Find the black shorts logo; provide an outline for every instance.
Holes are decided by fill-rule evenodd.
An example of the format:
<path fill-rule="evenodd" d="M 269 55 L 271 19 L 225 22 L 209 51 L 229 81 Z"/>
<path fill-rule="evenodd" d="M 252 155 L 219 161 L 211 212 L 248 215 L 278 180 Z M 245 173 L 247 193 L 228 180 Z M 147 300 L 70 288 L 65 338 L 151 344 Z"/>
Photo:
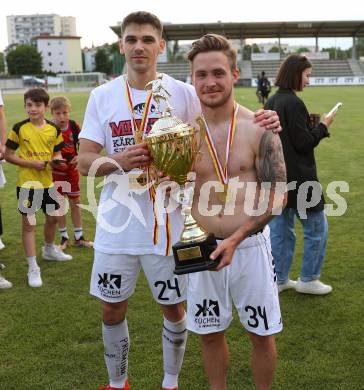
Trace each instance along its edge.
<path fill-rule="evenodd" d="M 202 304 L 196 304 L 197 308 L 195 315 L 195 323 L 201 328 L 213 327 L 220 326 L 220 312 L 219 305 L 218 301 L 213 300 L 209 299 L 204 299 Z"/>
<path fill-rule="evenodd" d="M 120 289 L 121 285 L 121 275 L 112 274 L 104 273 L 103 276 L 99 274 L 98 273 L 99 279 L 98 284 L 100 287 L 101 283 L 104 288 L 110 287 L 108 288 L 112 289 Z"/>
<path fill-rule="evenodd" d="M 120 294 L 121 280 L 121 275 L 119 274 L 115 274 L 103 273 L 103 275 L 99 274 L 98 275 L 99 278 L 98 283 L 98 288 L 102 296 L 109 298 L 112 297 L 119 296 Z"/>
<path fill-rule="evenodd" d="M 201 304 L 196 304 L 198 310 L 195 315 L 197 317 L 202 315 L 203 317 L 210 316 L 214 316 L 214 315 L 218 317 L 220 316 L 220 313 L 218 301 L 215 301 L 210 299 L 208 305 L 207 303 L 207 299 L 205 299 L 204 298 L 202 306 Z"/>

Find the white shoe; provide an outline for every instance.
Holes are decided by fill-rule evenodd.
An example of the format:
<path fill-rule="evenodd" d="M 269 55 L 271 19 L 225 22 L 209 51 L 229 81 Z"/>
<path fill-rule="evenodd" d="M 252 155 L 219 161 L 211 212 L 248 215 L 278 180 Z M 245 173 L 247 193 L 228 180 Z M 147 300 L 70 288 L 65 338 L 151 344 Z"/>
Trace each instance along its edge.
<path fill-rule="evenodd" d="M 297 283 L 298 282 L 291 280 L 289 278 L 287 282 L 282 284 L 278 284 L 278 291 L 279 293 L 285 290 L 290 289 L 294 289 L 296 287 Z"/>
<path fill-rule="evenodd" d="M 0 237 L 0 250 L 4 249 L 5 247 L 4 243 L 2 241 Z"/>
<path fill-rule="evenodd" d="M 60 261 L 68 261 L 73 259 L 72 255 L 66 254 L 57 246 L 53 245 L 54 246 L 50 249 L 46 248 L 47 247 L 42 247 L 42 255 L 43 259 L 47 260 Z"/>
<path fill-rule="evenodd" d="M 35 288 L 43 286 L 42 285 L 42 280 L 41 278 L 40 267 L 29 270 L 28 275 L 28 285 L 31 287 L 35 287 Z"/>
<path fill-rule="evenodd" d="M 4 277 L 0 276 L 0 289 L 8 289 L 12 287 L 12 283 L 5 279 Z"/>
<path fill-rule="evenodd" d="M 301 293 L 319 295 L 324 295 L 329 293 L 332 291 L 332 287 L 330 285 L 326 285 L 319 280 L 315 280 L 308 282 L 304 282 L 299 279 L 298 280 L 295 288 L 297 292 Z"/>

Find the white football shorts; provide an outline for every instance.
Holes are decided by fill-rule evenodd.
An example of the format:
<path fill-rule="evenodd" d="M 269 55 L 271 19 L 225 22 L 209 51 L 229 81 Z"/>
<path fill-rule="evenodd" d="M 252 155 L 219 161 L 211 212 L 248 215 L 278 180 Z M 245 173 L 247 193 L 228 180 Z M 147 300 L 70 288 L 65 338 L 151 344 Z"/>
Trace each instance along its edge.
<path fill-rule="evenodd" d="M 90 294 L 95 296 L 105 302 L 114 303 L 123 301 L 127 299 L 134 293 L 140 268 L 142 268 L 147 279 L 154 298 L 158 303 L 167 305 L 179 303 L 186 299 L 186 277 L 174 275 L 173 272 L 175 265 L 173 256 L 149 255 L 109 254 L 95 251 L 90 286 Z"/>
<path fill-rule="evenodd" d="M 232 302 L 236 307 L 241 323 L 249 332 L 264 336 L 274 334 L 282 330 L 282 323 L 274 263 L 271 251 L 269 232 L 269 227 L 266 227 L 263 232 L 248 237 L 239 245 L 234 254 L 232 263 L 218 272 L 206 271 L 189 274 L 187 281 L 187 329 L 199 334 L 206 334 L 224 331 L 229 325 L 232 319 Z"/>

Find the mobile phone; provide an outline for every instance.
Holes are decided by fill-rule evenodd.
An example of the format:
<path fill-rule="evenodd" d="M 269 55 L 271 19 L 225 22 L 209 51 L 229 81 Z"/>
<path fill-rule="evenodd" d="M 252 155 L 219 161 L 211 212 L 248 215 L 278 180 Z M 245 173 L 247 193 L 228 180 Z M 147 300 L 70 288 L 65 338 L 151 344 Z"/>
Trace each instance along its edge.
<path fill-rule="evenodd" d="M 58 164 L 66 163 L 67 161 L 68 160 L 60 159 L 55 159 L 51 160 L 53 164 L 59 165 Z"/>
<path fill-rule="evenodd" d="M 338 102 L 326 115 L 326 117 L 329 117 L 330 116 L 337 111 L 338 111 L 338 110 L 343 104 L 342 102 Z"/>

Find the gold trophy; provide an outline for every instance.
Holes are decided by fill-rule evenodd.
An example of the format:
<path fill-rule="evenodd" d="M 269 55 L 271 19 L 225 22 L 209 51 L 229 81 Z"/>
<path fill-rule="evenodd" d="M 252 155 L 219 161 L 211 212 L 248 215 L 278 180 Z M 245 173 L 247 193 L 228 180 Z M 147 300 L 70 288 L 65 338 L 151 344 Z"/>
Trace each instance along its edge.
<path fill-rule="evenodd" d="M 174 272 L 176 274 L 182 274 L 212 269 L 217 266 L 219 259 L 211 260 L 209 256 L 217 248 L 217 243 L 213 234 L 207 234 L 202 228 L 198 226 L 191 214 L 194 190 L 192 184 L 187 177 L 192 170 L 198 152 L 198 148 L 195 128 L 183 122 L 171 113 L 173 109 L 168 100 L 171 95 L 164 87 L 161 79 L 156 79 L 146 85 L 146 90 L 151 86 L 153 98 L 157 105 L 157 109 L 161 114 L 161 118 L 155 122 L 149 134 L 145 139 L 152 157 L 155 169 L 164 173 L 180 186 L 178 202 L 182 205 L 182 214 L 184 218 L 184 227 L 179 242 L 172 246 L 176 266 Z M 161 112 L 160 101 L 165 101 L 165 110 Z"/>

